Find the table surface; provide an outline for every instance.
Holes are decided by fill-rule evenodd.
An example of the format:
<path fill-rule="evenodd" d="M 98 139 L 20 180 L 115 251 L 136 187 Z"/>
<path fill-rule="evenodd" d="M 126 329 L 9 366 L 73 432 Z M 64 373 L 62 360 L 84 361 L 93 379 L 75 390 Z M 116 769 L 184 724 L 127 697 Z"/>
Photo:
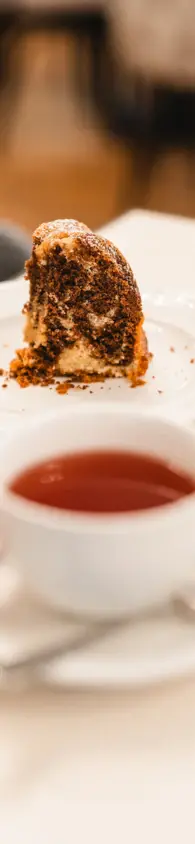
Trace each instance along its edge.
<path fill-rule="evenodd" d="M 3 844 L 69 844 L 100 842 L 111 844 L 128 842 L 157 844 L 178 844 L 195 839 L 195 679 L 138 692 L 121 693 L 56 691 L 39 689 L 16 695 L 5 693 L 0 696 L 0 839 Z M 134 232 L 134 253 L 141 253 L 143 225 L 149 227 L 151 262 L 155 262 L 151 244 L 154 236 L 155 260 L 160 260 L 166 245 L 172 243 L 177 253 L 178 266 L 185 247 L 193 248 L 195 229 L 194 223 L 156 215 L 128 215 L 103 230 L 124 249 L 129 236 Z M 148 274 L 150 270 L 149 264 L 146 268 Z"/>

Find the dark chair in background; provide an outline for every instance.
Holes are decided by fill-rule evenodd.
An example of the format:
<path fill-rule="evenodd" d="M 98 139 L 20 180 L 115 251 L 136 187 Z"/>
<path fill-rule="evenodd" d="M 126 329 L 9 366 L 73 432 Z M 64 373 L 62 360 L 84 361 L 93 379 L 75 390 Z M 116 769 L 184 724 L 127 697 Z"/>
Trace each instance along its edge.
<path fill-rule="evenodd" d="M 0 90 L 10 84 L 11 72 L 11 55 L 13 47 L 17 42 L 18 37 L 22 34 L 34 31 L 53 31 L 70 32 L 75 37 L 75 77 L 78 88 L 80 90 L 85 77 L 83 72 L 85 51 L 88 53 L 91 89 L 95 97 L 99 89 L 99 70 L 106 28 L 106 18 L 101 1 L 85 0 L 49 0 L 14 0 L 14 2 L 4 0 L 4 4 L 0 6 Z M 13 82 L 17 86 L 17 77 Z"/>
<path fill-rule="evenodd" d="M 10 57 L 12 48 L 14 43 L 17 36 L 19 23 L 17 9 L 13 7 L 8 4 L 0 5 L 0 87 L 1 87 L 7 84 L 9 78 L 10 68 Z"/>

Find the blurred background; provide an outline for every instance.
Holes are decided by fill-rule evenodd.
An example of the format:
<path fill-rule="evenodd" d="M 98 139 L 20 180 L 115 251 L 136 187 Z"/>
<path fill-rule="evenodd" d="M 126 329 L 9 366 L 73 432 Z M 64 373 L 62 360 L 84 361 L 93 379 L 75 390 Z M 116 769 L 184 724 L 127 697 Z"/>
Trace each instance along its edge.
<path fill-rule="evenodd" d="M 84 221 L 93 228 L 100 226 L 129 208 L 140 207 L 195 217 L 195 0 L 110 0 L 5 0 L 0 2 L 0 217 L 22 226 L 30 232 L 43 220 L 59 217 L 74 217 Z"/>

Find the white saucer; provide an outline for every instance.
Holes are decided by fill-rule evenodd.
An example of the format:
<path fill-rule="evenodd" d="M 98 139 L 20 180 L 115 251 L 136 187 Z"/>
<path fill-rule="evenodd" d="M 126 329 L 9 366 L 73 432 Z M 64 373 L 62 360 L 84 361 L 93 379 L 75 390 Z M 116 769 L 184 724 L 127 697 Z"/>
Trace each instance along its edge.
<path fill-rule="evenodd" d="M 164 616 L 154 619 L 130 623 L 119 632 L 108 635 L 95 644 L 56 661 L 42 672 L 41 681 L 49 685 L 93 688 L 136 688 L 170 679 L 192 674 L 195 670 L 195 628 L 193 623 L 179 620 L 165 612 Z M 58 615 L 36 603 L 24 589 L 11 562 L 2 561 L 0 572 L 0 662 L 18 656 L 45 645 L 60 641 L 62 637 L 69 642 L 89 629 L 89 624 L 75 622 Z"/>
<path fill-rule="evenodd" d="M 22 391 L 15 382 L 10 382 L 5 390 L 0 388 L 0 438 L 8 436 L 20 421 L 43 408 L 62 407 L 63 402 L 101 401 L 116 399 L 140 406 L 173 416 L 193 425 L 195 413 L 195 223 L 138 212 L 125 216 L 102 232 L 114 240 L 131 262 L 137 278 L 143 299 L 150 350 L 154 356 L 149 368 L 145 385 L 132 390 L 125 381 L 119 380 L 91 385 L 85 390 L 71 390 L 66 396 L 58 395 L 54 389 L 34 387 Z M 193 625 L 187 625 L 174 619 L 162 618 L 157 621 L 136 624 L 92 647 L 86 652 L 59 662 L 44 674 L 44 680 L 52 683 L 90 686 L 95 685 L 136 686 L 195 671 L 195 630 Z M 29 637 L 43 636 L 43 628 L 46 623 L 45 635 L 62 635 L 62 620 L 55 623 L 55 631 L 49 614 L 43 620 L 42 613 L 18 590 L 14 594 L 11 587 L 10 597 L 1 609 L 0 620 L 0 657 L 2 649 L 22 647 Z M 16 349 L 22 342 L 22 324 L 21 309 L 28 296 L 28 285 L 22 280 L 0 285 L 0 368 L 6 368 Z M 11 573 L 2 568 L 0 583 L 0 601 Z M 67 635 L 73 632 L 68 624 Z"/>

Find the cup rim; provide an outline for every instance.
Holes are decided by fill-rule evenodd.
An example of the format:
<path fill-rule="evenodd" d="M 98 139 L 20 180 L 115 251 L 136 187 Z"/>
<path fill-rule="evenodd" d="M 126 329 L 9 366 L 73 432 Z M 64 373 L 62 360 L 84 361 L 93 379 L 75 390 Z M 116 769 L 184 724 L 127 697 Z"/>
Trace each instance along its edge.
<path fill-rule="evenodd" d="M 146 420 L 158 425 L 162 425 L 183 434 L 184 433 L 195 443 L 194 433 L 185 425 L 167 416 L 160 416 L 156 413 L 143 409 L 139 411 L 125 404 L 119 406 L 117 402 L 105 402 L 101 405 L 95 402 L 93 404 L 77 405 L 49 412 L 38 414 L 26 424 L 25 421 L 1 449 L 3 453 L 3 476 L 0 480 L 3 492 L 2 508 L 16 518 L 28 523 L 41 526 L 53 531 L 58 529 L 62 532 L 73 531 L 92 534 L 101 528 L 101 533 L 107 534 L 124 533 L 143 528 L 150 533 L 152 525 L 154 530 L 158 528 L 159 523 L 175 521 L 179 522 L 181 515 L 190 510 L 195 513 L 195 492 L 183 497 L 178 501 L 145 510 L 121 513 L 89 513 L 76 511 L 62 510 L 58 508 L 29 501 L 10 490 L 9 485 L 11 479 L 22 471 L 23 465 L 21 460 L 21 467 L 13 474 L 9 471 L 6 479 L 6 455 L 23 440 L 24 436 L 33 436 L 33 432 L 39 428 L 43 429 L 45 423 L 49 426 L 55 422 L 64 421 L 67 417 L 84 415 L 94 417 L 105 413 L 121 415 L 126 415 L 130 421 L 138 419 L 144 424 Z M 33 460 L 28 464 L 33 466 Z"/>

